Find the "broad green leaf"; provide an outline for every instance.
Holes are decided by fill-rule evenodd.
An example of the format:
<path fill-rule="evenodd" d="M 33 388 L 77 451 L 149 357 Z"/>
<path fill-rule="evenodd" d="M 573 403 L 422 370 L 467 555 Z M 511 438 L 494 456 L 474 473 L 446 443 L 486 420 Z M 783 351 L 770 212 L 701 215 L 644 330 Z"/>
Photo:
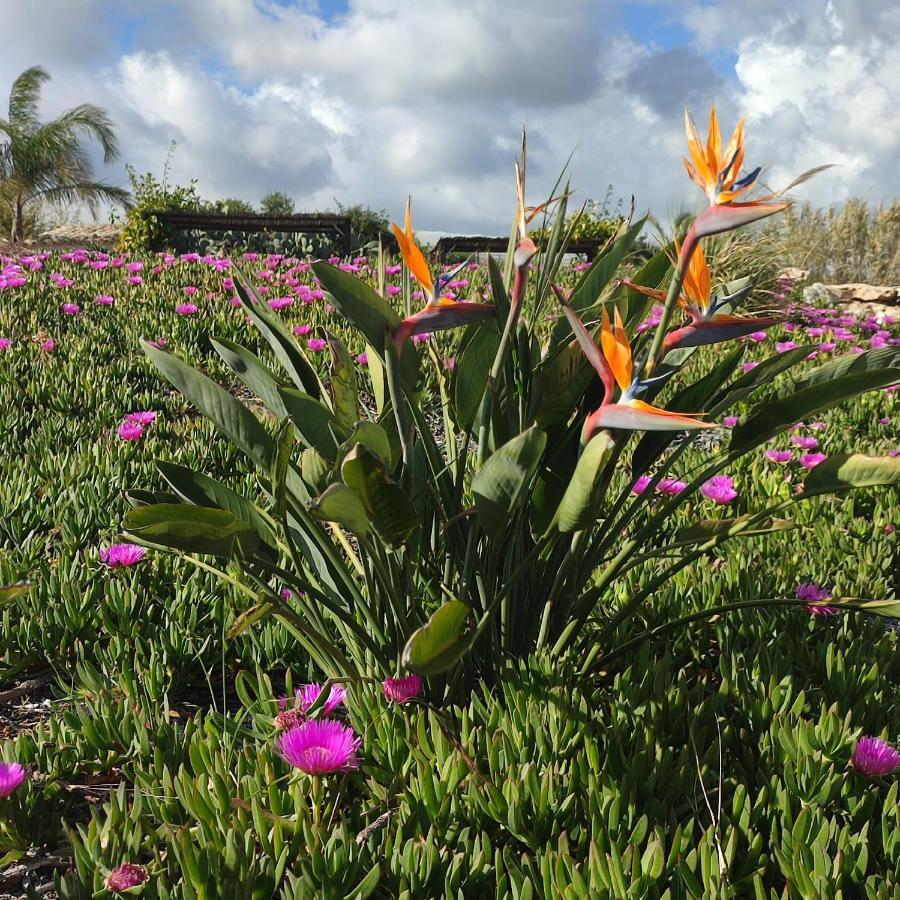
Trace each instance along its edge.
<path fill-rule="evenodd" d="M 900 485 L 900 457 L 883 456 L 879 457 L 860 454 L 838 454 L 830 457 L 813 468 L 805 478 L 803 489 L 803 497 L 831 493 L 836 493 L 856 488 Z"/>
<path fill-rule="evenodd" d="M 454 665 L 468 649 L 469 642 L 463 635 L 464 626 L 470 610 L 466 604 L 454 599 L 446 602 L 433 613 L 426 624 L 413 632 L 405 646 L 402 659 L 404 667 L 421 675 L 435 675 L 445 671 Z"/>
<path fill-rule="evenodd" d="M 321 384 L 315 370 L 279 316 L 270 309 L 264 299 L 254 291 L 251 285 L 238 276 L 235 280 L 235 285 L 242 302 L 244 310 L 269 344 L 274 354 L 281 364 L 296 387 L 316 398 L 321 396 Z"/>
<path fill-rule="evenodd" d="M 302 451 L 300 456 L 301 464 L 301 475 L 304 481 L 317 492 L 323 491 L 327 485 L 328 479 L 332 471 L 332 465 L 320 453 L 311 446 Z"/>
<path fill-rule="evenodd" d="M 259 537 L 251 525 L 240 520 L 230 511 L 208 507 L 182 504 L 157 504 L 133 509 L 127 513 L 124 523 L 125 532 L 136 539 L 188 553 L 196 553 L 230 557 L 237 556 L 245 558 L 252 556 L 259 543 Z"/>
<path fill-rule="evenodd" d="M 391 480 L 381 459 L 365 446 L 360 443 L 346 455 L 341 466 L 341 473 L 344 483 L 358 495 L 375 529 L 384 541 L 392 546 L 401 545 L 418 523 L 419 518 L 411 501 L 400 486 Z"/>
<path fill-rule="evenodd" d="M 282 387 L 279 392 L 288 414 L 304 444 L 317 450 L 322 456 L 331 461 L 336 458 L 339 444 L 345 440 L 349 430 L 341 425 L 326 405 L 307 394 L 292 388 Z"/>
<path fill-rule="evenodd" d="M 336 419 L 343 426 L 349 428 L 360 418 L 358 398 L 358 389 L 355 365 L 344 343 L 334 335 L 325 332 L 331 357 L 331 370 L 330 389 L 332 401 L 332 408 Z"/>
<path fill-rule="evenodd" d="M 339 462 L 343 462 L 343 456 L 359 443 L 367 447 L 386 464 L 388 471 L 393 471 L 399 459 L 398 448 L 392 444 L 387 431 L 380 425 L 363 419 L 354 424 L 347 439 L 341 445 L 339 457 Z"/>
<path fill-rule="evenodd" d="M 848 603 L 859 609 L 863 610 L 871 614 L 895 619 L 900 618 L 900 599 L 895 600 L 893 599 L 871 600 L 851 598 L 835 598 L 838 603 Z"/>
<path fill-rule="evenodd" d="M 603 493 L 602 473 L 612 453 L 614 443 L 608 432 L 601 431 L 592 438 L 583 451 L 556 514 L 556 525 L 559 531 L 563 533 L 580 530 L 589 526 L 598 516 Z"/>
<path fill-rule="evenodd" d="M 366 358 L 372 389 L 372 394 L 375 401 L 377 415 L 381 417 L 388 399 L 386 377 L 384 364 L 379 355 L 371 344 L 366 344 Z"/>
<path fill-rule="evenodd" d="M 287 414 L 277 388 L 283 384 L 255 355 L 245 348 L 229 340 L 213 337 L 209 341 L 219 355 L 245 386 L 261 400 L 268 410 L 280 419 L 286 418 Z"/>
<path fill-rule="evenodd" d="M 30 590 L 31 584 L 26 582 L 22 582 L 12 585 L 0 586 L 0 608 L 11 604 L 18 598 L 25 595 Z"/>
<path fill-rule="evenodd" d="M 510 523 L 515 509 L 524 495 L 526 486 L 535 473 L 546 443 L 546 433 L 535 426 L 527 430 L 500 447 L 489 457 L 482 468 L 473 478 L 472 486 L 478 518 L 487 534 L 494 538 L 499 537 Z"/>
<path fill-rule="evenodd" d="M 595 375 L 594 371 L 578 344 L 574 340 L 563 347 L 539 367 L 534 381 L 537 406 L 534 419 L 541 428 L 548 429 L 563 425 L 570 419 L 578 407 L 580 401 Z"/>
<path fill-rule="evenodd" d="M 309 508 L 311 513 L 316 519 L 337 522 L 359 537 L 365 537 L 369 532 L 371 522 L 361 499 L 356 492 L 346 485 L 341 483 L 332 483 Z"/>
<path fill-rule="evenodd" d="M 169 382 L 218 427 L 221 432 L 241 449 L 260 467 L 267 473 L 270 471 L 274 452 L 274 442 L 257 418 L 238 400 L 220 386 L 176 357 L 142 340 L 141 345 L 149 359 Z"/>
<path fill-rule="evenodd" d="M 505 282 L 504 275 L 495 257 L 489 253 L 487 261 L 492 300 L 497 308 L 497 321 L 504 322 L 509 314 L 510 301 Z M 511 241 L 511 246 L 514 247 L 514 241 Z M 512 260 L 510 255 L 510 265 Z"/>
<path fill-rule="evenodd" d="M 838 377 L 851 373 L 891 367 L 896 365 L 900 358 L 900 347 L 884 347 L 869 350 L 859 354 L 848 354 L 828 361 L 804 373 L 804 377 L 793 381 L 791 385 L 780 392 L 780 396 L 796 390 L 829 382 Z"/>
<path fill-rule="evenodd" d="M 460 430 L 467 431 L 471 429 L 485 392 L 489 374 L 499 346 L 500 336 L 496 328 L 483 326 L 474 328 L 457 357 L 457 363 L 452 380 L 452 410 L 454 421 Z"/>
<path fill-rule="evenodd" d="M 702 520 L 677 531 L 672 540 L 668 541 L 662 550 L 664 551 L 687 545 L 703 543 L 717 538 L 734 536 L 739 534 L 744 537 L 756 536 L 791 530 L 797 527 L 796 523 L 790 520 L 773 517 L 748 526 L 751 515 L 744 515 L 736 518 Z"/>
<path fill-rule="evenodd" d="M 383 355 L 385 347 L 385 335 L 399 326 L 400 318 L 393 308 L 370 287 L 361 280 L 323 261 L 312 263 L 312 269 L 324 288 L 330 295 L 334 305 L 363 335 L 367 343 Z"/>
<path fill-rule="evenodd" d="M 187 467 L 164 461 L 157 461 L 156 467 L 178 496 L 192 504 L 225 509 L 254 528 L 264 542 L 272 548 L 277 547 L 277 538 L 260 509 L 250 501 L 226 486 L 204 474 L 196 472 Z"/>
<path fill-rule="evenodd" d="M 805 360 L 815 348 L 811 346 L 795 348 L 764 360 L 748 372 L 744 373 L 732 383 L 726 387 L 715 397 L 710 409 L 711 415 L 717 415 L 751 394 L 760 387 L 771 382 L 779 375 Z"/>
<path fill-rule="evenodd" d="M 807 387 L 781 398 L 764 401 L 754 408 L 748 418 L 733 430 L 730 451 L 740 453 L 762 444 L 770 438 L 810 415 L 828 409 L 844 400 L 862 393 L 892 384 L 900 378 L 900 369 L 889 368 L 850 373 L 836 378 L 828 382 Z"/>

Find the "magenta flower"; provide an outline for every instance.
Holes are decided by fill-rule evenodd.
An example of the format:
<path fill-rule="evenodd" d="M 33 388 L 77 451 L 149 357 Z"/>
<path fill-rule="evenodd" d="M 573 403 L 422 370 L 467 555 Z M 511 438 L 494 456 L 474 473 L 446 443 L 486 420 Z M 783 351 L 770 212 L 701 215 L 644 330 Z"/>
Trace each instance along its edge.
<path fill-rule="evenodd" d="M 176 313 L 182 316 L 190 316 L 196 314 L 198 311 L 198 307 L 192 303 L 183 303 L 176 306 Z"/>
<path fill-rule="evenodd" d="M 148 344 L 158 349 L 163 349 L 168 343 L 167 339 L 163 338 L 158 338 L 160 339 L 148 341 Z"/>
<path fill-rule="evenodd" d="M 268 305 L 272 310 L 277 311 L 290 306 L 294 303 L 294 299 L 291 297 L 278 297 L 268 300 Z"/>
<path fill-rule="evenodd" d="M 765 331 L 757 331 L 750 334 L 749 338 L 755 342 L 762 342 L 767 339 L 767 335 Z"/>
<path fill-rule="evenodd" d="M 0 337 L 0 351 L 5 351 L 9 349 L 12 344 L 12 340 L 7 337 Z"/>
<path fill-rule="evenodd" d="M 80 306 L 78 304 L 70 303 L 64 303 L 61 307 L 62 312 L 66 315 L 72 316 L 76 316 L 80 314 L 81 310 Z"/>
<path fill-rule="evenodd" d="M 367 365 L 368 361 L 367 355 L 365 352 L 359 354 L 354 357 L 354 361 L 359 365 Z"/>
<path fill-rule="evenodd" d="M 320 684 L 314 682 L 302 686 L 295 691 L 295 701 L 304 713 L 308 712 L 318 698 L 322 689 Z M 346 689 L 338 684 L 333 684 L 330 690 L 329 695 L 322 708 L 323 716 L 329 716 L 344 702 L 346 695 Z"/>
<path fill-rule="evenodd" d="M 731 428 L 737 425 L 739 420 L 738 416 L 725 416 L 723 419 L 723 425 L 726 427 Z"/>
<path fill-rule="evenodd" d="M 889 775 L 900 767 L 900 752 L 879 738 L 864 736 L 858 740 L 853 752 L 851 761 L 856 770 L 868 778 Z"/>
<path fill-rule="evenodd" d="M 309 350 L 317 352 L 322 350 L 326 347 L 326 342 L 324 339 L 316 338 L 312 338 L 307 341 L 307 346 Z"/>
<path fill-rule="evenodd" d="M 727 504 L 734 500 L 738 495 L 734 487 L 733 479 L 730 476 L 724 475 L 717 475 L 712 477 L 701 486 L 700 490 L 703 495 L 718 504 Z"/>
<path fill-rule="evenodd" d="M 108 891 L 119 893 L 140 885 L 148 881 L 149 875 L 146 867 L 132 863 L 124 863 L 113 869 L 105 880 L 104 885 Z"/>
<path fill-rule="evenodd" d="M 24 767 L 20 764 L 16 762 L 4 762 L 0 761 L 0 799 L 10 796 L 13 792 L 17 790 L 25 780 L 26 774 Z"/>
<path fill-rule="evenodd" d="M 118 543 L 100 549 L 100 561 L 110 568 L 126 567 L 137 564 L 144 558 L 146 551 L 144 547 L 127 543 Z"/>
<path fill-rule="evenodd" d="M 361 742 L 351 728 L 334 719 L 311 719 L 293 727 L 282 733 L 277 742 L 279 750 L 287 763 L 309 775 L 322 775 L 359 768 L 356 754 Z"/>
<path fill-rule="evenodd" d="M 827 458 L 825 454 L 819 453 L 808 453 L 801 456 L 800 461 L 802 466 L 806 469 L 811 469 L 823 462 Z"/>
<path fill-rule="evenodd" d="M 769 460 L 778 464 L 785 464 L 791 461 L 793 457 L 793 452 L 789 450 L 777 450 L 771 449 L 765 451 L 765 455 Z"/>
<path fill-rule="evenodd" d="M 791 341 L 786 341 L 784 342 L 776 342 L 775 345 L 776 352 L 781 353 L 794 349 L 798 346 L 795 342 Z"/>
<path fill-rule="evenodd" d="M 49 338 L 41 342 L 40 347 L 41 350 L 47 353 L 51 353 L 55 350 L 56 344 L 55 339 Z"/>
<path fill-rule="evenodd" d="M 444 369 L 451 372 L 455 371 L 456 367 L 456 360 L 455 356 L 451 356 L 444 359 Z"/>
<path fill-rule="evenodd" d="M 183 287 L 183 292 L 186 296 L 191 297 L 197 293 L 198 287 L 191 285 Z"/>
<path fill-rule="evenodd" d="M 129 276 L 125 279 L 128 284 L 137 285 L 141 284 L 143 279 L 139 276 Z"/>
<path fill-rule="evenodd" d="M 394 285 L 387 285 L 387 292 L 389 296 L 395 296 L 401 293 L 401 287 Z"/>
<path fill-rule="evenodd" d="M 810 450 L 818 449 L 819 443 L 815 437 L 794 435 L 790 440 L 793 445 L 801 449 Z"/>
<path fill-rule="evenodd" d="M 661 479 L 657 485 L 657 490 L 663 493 L 671 495 L 676 495 L 681 493 L 687 488 L 687 484 L 683 481 L 670 479 Z"/>
<path fill-rule="evenodd" d="M 407 702 L 418 695 L 422 688 L 422 680 L 417 674 L 411 674 L 405 677 L 385 679 L 382 684 L 384 695 L 388 701 L 400 704 Z"/>
<path fill-rule="evenodd" d="M 821 601 L 829 599 L 831 595 L 829 591 L 814 582 L 802 582 L 796 586 L 795 595 L 798 600 L 809 601 L 804 609 L 812 615 L 817 616 L 827 616 L 835 614 L 837 610 L 833 607 L 821 605 Z"/>
<path fill-rule="evenodd" d="M 753 361 L 749 362 L 745 362 L 741 364 L 741 367 L 744 372 L 748 372 L 752 370 L 757 367 L 760 363 Z"/>
<path fill-rule="evenodd" d="M 631 488 L 632 493 L 639 495 L 643 494 L 645 492 L 651 481 L 651 476 L 645 475 L 641 475 L 634 483 Z"/>
<path fill-rule="evenodd" d="M 96 303 L 103 306 L 110 306 L 114 305 L 115 301 L 112 296 L 104 295 L 95 297 L 95 301 Z"/>
<path fill-rule="evenodd" d="M 298 336 L 304 336 L 310 333 L 311 329 L 311 326 L 307 324 L 299 325 L 293 328 L 293 333 Z"/>
<path fill-rule="evenodd" d="M 140 440 L 144 432 L 144 426 L 137 422 L 129 421 L 125 421 L 118 426 L 117 433 L 119 438 L 126 441 L 133 442 Z"/>

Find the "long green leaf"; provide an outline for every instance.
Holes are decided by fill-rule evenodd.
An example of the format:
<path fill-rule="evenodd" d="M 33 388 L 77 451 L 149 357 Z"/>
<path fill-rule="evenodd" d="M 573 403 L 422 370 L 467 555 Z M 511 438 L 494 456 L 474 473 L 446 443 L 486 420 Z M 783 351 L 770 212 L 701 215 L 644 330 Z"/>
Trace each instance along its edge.
<path fill-rule="evenodd" d="M 883 456 L 879 457 L 860 454 L 839 454 L 828 458 L 811 470 L 804 481 L 803 490 L 804 497 L 830 493 L 835 493 L 857 488 L 900 485 L 900 457 Z"/>
<path fill-rule="evenodd" d="M 446 602 L 433 613 L 426 624 L 413 632 L 405 646 L 403 653 L 403 666 L 419 674 L 428 676 L 438 674 L 452 667 L 468 649 L 470 643 L 463 635 L 464 626 L 470 610 L 466 604 L 454 599 Z"/>
<path fill-rule="evenodd" d="M 251 525 L 238 519 L 234 514 L 226 510 L 185 504 L 156 504 L 131 509 L 125 517 L 124 526 L 127 533 L 138 541 L 144 541 L 189 553 L 197 553 L 228 557 L 238 556 L 244 558 L 251 556 L 259 544 L 259 537 Z"/>
<path fill-rule="evenodd" d="M 563 496 L 556 514 L 556 525 L 559 531 L 564 533 L 584 529 L 594 521 L 599 514 L 602 497 L 602 473 L 612 453 L 614 442 L 608 432 L 601 431 L 592 438 L 580 456 L 571 480 Z"/>
<path fill-rule="evenodd" d="M 278 388 L 283 385 L 274 374 L 255 355 L 245 348 L 231 341 L 222 338 L 212 337 L 209 341 L 219 355 L 245 386 L 255 394 L 273 414 L 282 420 L 288 415 L 278 392 Z"/>
<path fill-rule="evenodd" d="M 287 387 L 279 388 L 279 393 L 289 416 L 304 444 L 315 449 L 327 460 L 332 461 L 336 459 L 339 444 L 347 438 L 349 430 L 342 425 L 324 403 L 301 391 Z"/>

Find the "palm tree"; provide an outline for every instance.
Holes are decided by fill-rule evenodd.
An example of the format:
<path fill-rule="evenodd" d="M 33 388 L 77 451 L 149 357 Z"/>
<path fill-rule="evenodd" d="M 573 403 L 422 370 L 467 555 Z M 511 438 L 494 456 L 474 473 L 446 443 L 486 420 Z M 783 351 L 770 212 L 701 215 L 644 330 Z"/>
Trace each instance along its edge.
<path fill-rule="evenodd" d="M 16 242 L 24 239 L 26 207 L 38 200 L 61 205 L 79 201 L 84 202 L 95 216 L 101 200 L 127 204 L 129 195 L 125 189 L 94 180 L 91 163 L 82 143 L 84 139 L 95 139 L 102 147 L 105 164 L 118 158 L 118 143 L 109 117 L 105 110 L 92 104 L 81 104 L 47 123 L 40 123 L 37 110 L 42 84 L 51 77 L 43 68 L 35 66 L 22 73 L 14 82 L 10 93 L 8 115 L 0 123 L 0 160 L 0 201 L 8 205 L 11 219 L 11 241 Z"/>

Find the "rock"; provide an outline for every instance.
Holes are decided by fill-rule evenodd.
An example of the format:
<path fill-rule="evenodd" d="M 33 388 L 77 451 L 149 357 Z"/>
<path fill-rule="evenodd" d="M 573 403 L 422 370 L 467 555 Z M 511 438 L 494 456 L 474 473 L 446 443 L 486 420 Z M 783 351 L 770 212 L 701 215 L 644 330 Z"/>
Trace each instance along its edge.
<path fill-rule="evenodd" d="M 838 294 L 829 286 L 819 283 L 814 283 L 803 288 L 803 300 L 805 304 L 821 307 L 826 306 L 832 306 L 836 304 L 840 298 Z"/>
<path fill-rule="evenodd" d="M 876 286 L 859 283 L 848 283 L 846 284 L 826 285 L 830 290 L 836 293 L 841 300 L 851 300 L 866 303 L 878 303 L 883 304 L 896 303 L 900 294 L 900 288 L 888 286 Z"/>
<path fill-rule="evenodd" d="M 788 280 L 795 284 L 802 282 L 806 282 L 809 278 L 809 271 L 798 267 L 788 267 L 779 276 L 779 280 L 783 279 Z"/>

